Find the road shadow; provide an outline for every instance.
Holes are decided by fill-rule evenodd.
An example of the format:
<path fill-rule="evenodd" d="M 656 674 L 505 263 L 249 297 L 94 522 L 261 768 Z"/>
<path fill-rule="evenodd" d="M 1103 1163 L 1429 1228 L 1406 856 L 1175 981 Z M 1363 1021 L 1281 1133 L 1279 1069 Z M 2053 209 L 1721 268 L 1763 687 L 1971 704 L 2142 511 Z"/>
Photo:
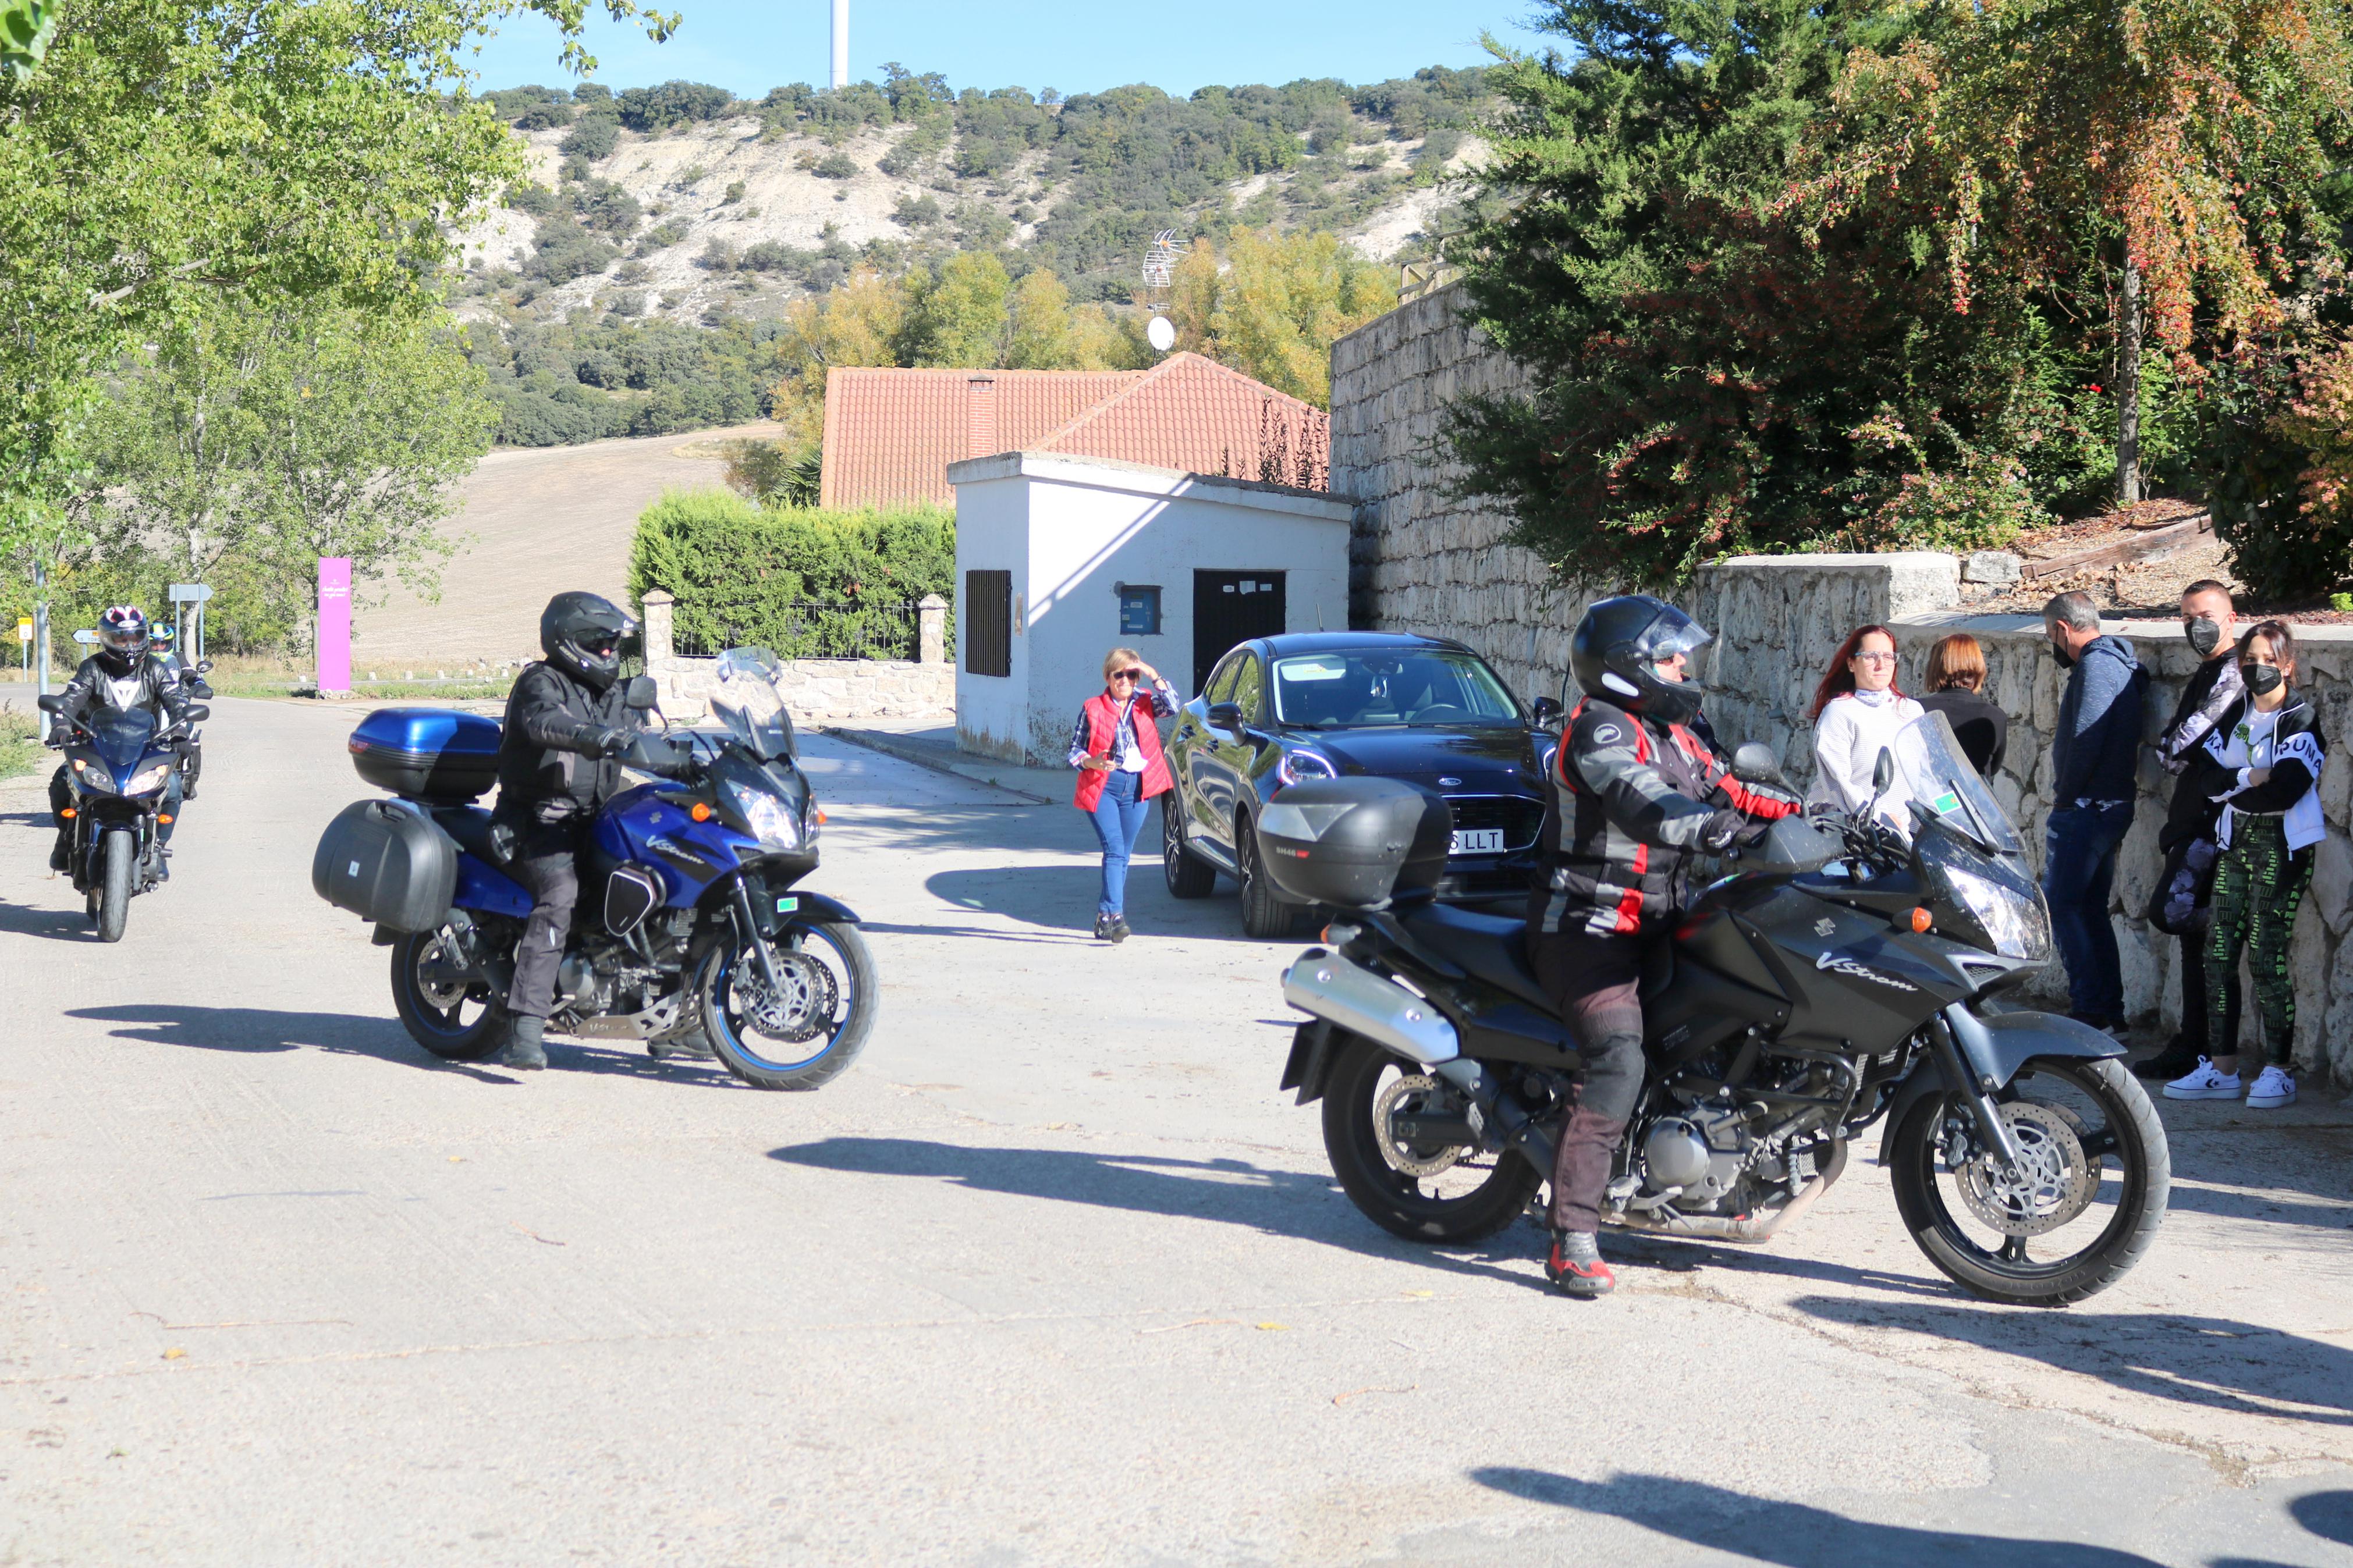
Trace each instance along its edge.
<path fill-rule="evenodd" d="M 2178 1177 L 2168 1191 L 2168 1211 L 2189 1211 L 2232 1218 L 2324 1230 L 2342 1230 L 2353 1226 L 2353 1210 L 2343 1199 L 2334 1203 L 2301 1202 L 2275 1195 L 2276 1189 L 2262 1193 L 2228 1191 L 2206 1186 L 2186 1185 Z"/>
<path fill-rule="evenodd" d="M 2254 1121 L 2278 1112 L 2245 1112 L 2241 1107 L 2158 1100 L 2164 1109 L 2175 1180 L 2171 1205 L 2231 1216 L 2341 1226 L 2353 1220 L 2353 1212 L 2322 1210 L 2310 1217 L 2265 1212 L 2269 1206 L 2292 1207 L 2274 1196 L 2200 1190 L 2181 1184 L 2209 1182 L 2272 1194 L 2296 1193 L 2353 1204 L 2353 1117 L 2312 1106 L 2322 1120 Z M 2317 1079 L 2306 1080 L 2306 1102 L 2326 1089 Z M 2299 1106 L 2286 1114 L 2292 1118 L 2306 1108 Z"/>
<path fill-rule="evenodd" d="M 923 884 L 934 896 L 959 909 L 996 914 L 1028 925 L 1091 935 L 1099 902 L 1102 873 L 1099 859 L 1083 864 L 970 868 L 937 872 Z M 1271 948 L 1293 947 L 1313 937 L 1304 929 L 1295 937 L 1278 940 L 1250 938 L 1240 930 L 1240 911 L 1229 891 L 1200 900 L 1176 900 L 1166 894 L 1157 855 L 1132 862 L 1124 910 L 1135 934 L 1222 941 Z"/>
<path fill-rule="evenodd" d="M 2223 1318 L 2158 1313 L 2051 1313 L 1948 1305 L 1864 1303 L 1836 1297 L 1802 1297 L 1790 1305 L 1823 1320 L 1858 1326 L 1899 1328 L 2042 1363 L 2055 1369 L 2099 1379 L 2126 1391 L 2218 1411 L 2333 1426 L 2353 1426 L 2353 1350 L 2269 1328 Z"/>
<path fill-rule="evenodd" d="M 1800 1568 L 1833 1563 L 2035 1565 L 2039 1568 L 2160 1568 L 2155 1560 L 2130 1552 L 2064 1541 L 2024 1539 L 1871 1522 L 1805 1504 L 1758 1498 L 1707 1483 L 1646 1474 L 1620 1474 L 1603 1481 L 1586 1481 L 1547 1471 L 1513 1467 L 1479 1467 L 1465 1472 L 1477 1484 L 1530 1501 L 1627 1521 L 1666 1536 L 1758 1562 Z"/>
<path fill-rule="evenodd" d="M 40 937 L 52 940 L 86 939 L 96 942 L 96 929 L 82 910 L 49 909 L 27 904 L 16 904 L 0 900 L 0 932 Z M 70 883 L 63 883 L 68 892 L 71 892 Z"/>
<path fill-rule="evenodd" d="M 111 1037 L 175 1047 L 252 1054 L 312 1049 L 449 1071 L 487 1083 L 512 1084 L 518 1080 L 508 1073 L 437 1058 L 415 1044 L 396 1021 L 361 1016 L 166 1004 L 131 1004 L 69 1009 L 66 1016 L 135 1026 L 111 1030 Z"/>
<path fill-rule="evenodd" d="M 1542 1288 L 1541 1275 L 1499 1267 L 1493 1259 L 1533 1260 L 1535 1248 L 1506 1243 L 1498 1249 L 1460 1248 L 1438 1251 L 1387 1236 L 1331 1191 L 1331 1177 L 1262 1168 L 1236 1159 L 1191 1160 L 1057 1150 L 975 1148 L 913 1139 L 839 1137 L 771 1150 L 770 1159 L 816 1169 L 951 1182 L 974 1190 L 1239 1226 L 1270 1236 L 1317 1242 L 1356 1253 L 1420 1263 L 1444 1271 Z"/>

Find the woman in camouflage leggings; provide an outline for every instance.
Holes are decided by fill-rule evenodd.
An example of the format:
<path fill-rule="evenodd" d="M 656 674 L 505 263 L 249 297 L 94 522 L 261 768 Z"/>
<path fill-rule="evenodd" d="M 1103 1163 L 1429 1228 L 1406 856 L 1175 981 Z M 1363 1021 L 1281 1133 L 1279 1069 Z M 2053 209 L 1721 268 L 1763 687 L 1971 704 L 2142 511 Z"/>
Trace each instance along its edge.
<path fill-rule="evenodd" d="M 2242 1091 L 2235 1044 L 2228 1036 L 2226 982 L 2246 952 L 2267 1061 L 2245 1100 L 2252 1109 L 2273 1109 L 2294 1102 L 2295 979 L 2288 954 L 2293 929 L 2324 829 L 2316 788 L 2325 752 L 2314 708 L 2294 688 L 2295 655 L 2293 635 L 2282 622 L 2265 621 L 2248 630 L 2237 651 L 2247 694 L 2213 727 L 2198 775 L 2199 787 L 2225 806 L 2217 826 L 2222 852 L 2216 869 L 2211 903 L 2213 921 L 2205 954 L 2213 1057 L 2164 1089 L 2168 1099 L 2238 1099 Z"/>

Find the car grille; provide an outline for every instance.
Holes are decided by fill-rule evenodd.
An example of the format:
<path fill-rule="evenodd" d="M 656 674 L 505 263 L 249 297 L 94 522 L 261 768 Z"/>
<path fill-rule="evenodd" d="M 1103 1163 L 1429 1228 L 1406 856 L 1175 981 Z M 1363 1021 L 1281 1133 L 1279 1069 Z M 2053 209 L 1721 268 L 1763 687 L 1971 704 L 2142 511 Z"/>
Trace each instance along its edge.
<path fill-rule="evenodd" d="M 1496 795 L 1457 795 L 1446 797 L 1452 813 L 1454 830 L 1464 831 L 1503 828 L 1507 853 L 1533 847 L 1541 830 L 1543 808 L 1540 803 L 1522 797 Z"/>

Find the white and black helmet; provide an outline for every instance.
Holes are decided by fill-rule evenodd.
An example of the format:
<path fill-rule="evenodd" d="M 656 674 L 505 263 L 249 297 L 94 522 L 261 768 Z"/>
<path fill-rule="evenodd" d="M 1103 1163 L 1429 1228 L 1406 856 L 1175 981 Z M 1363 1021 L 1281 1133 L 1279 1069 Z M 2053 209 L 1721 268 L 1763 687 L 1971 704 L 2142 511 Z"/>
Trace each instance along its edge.
<path fill-rule="evenodd" d="M 1687 722 L 1698 710 L 1702 693 L 1697 683 L 1662 680 L 1655 667 L 1679 654 L 1692 654 L 1713 639 L 1710 633 L 1675 606 L 1645 594 L 1608 598 L 1590 605 L 1572 637 L 1571 669 L 1583 692 L 1629 711 L 1646 714 L 1669 724 Z"/>
<path fill-rule="evenodd" d="M 108 607 L 100 617 L 96 630 L 100 661 L 116 676 L 126 676 L 133 672 L 151 649 L 152 634 L 148 620 L 139 606 L 124 605 Z"/>

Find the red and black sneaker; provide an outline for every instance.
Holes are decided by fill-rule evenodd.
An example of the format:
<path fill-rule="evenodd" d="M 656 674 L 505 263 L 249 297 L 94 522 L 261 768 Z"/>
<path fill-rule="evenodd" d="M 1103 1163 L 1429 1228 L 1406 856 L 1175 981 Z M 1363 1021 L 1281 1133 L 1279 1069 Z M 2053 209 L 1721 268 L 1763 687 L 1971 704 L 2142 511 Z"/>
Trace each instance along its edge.
<path fill-rule="evenodd" d="M 1546 1264 L 1546 1276 L 1555 1288 L 1565 1294 L 1582 1299 L 1593 1299 L 1609 1293 L 1615 1289 L 1615 1276 L 1599 1255 L 1596 1237 L 1590 1232 L 1556 1231 Z"/>

